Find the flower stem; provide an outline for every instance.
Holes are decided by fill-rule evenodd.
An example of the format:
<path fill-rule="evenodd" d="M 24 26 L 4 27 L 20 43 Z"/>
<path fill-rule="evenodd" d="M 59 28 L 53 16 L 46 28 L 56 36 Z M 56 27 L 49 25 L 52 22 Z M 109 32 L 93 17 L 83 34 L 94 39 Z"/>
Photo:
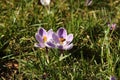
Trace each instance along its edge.
<path fill-rule="evenodd" d="M 63 57 L 63 50 L 60 50 L 60 56 Z"/>
<path fill-rule="evenodd" d="M 48 48 L 46 46 L 46 53 L 45 58 L 46 56 L 47 63 L 49 63 L 49 59 L 48 52 Z"/>

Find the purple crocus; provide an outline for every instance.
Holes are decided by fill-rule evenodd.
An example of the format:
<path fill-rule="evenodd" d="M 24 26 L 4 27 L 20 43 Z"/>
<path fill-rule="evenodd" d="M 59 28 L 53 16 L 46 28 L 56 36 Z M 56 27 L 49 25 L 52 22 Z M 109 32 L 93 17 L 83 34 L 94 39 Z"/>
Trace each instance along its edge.
<path fill-rule="evenodd" d="M 114 23 L 112 24 L 108 24 L 108 27 L 110 27 L 110 30 L 115 30 L 116 28 L 116 24 Z"/>
<path fill-rule="evenodd" d="M 47 42 L 52 41 L 52 37 L 53 31 L 51 28 L 49 31 L 47 31 L 43 28 L 39 28 L 37 34 L 36 32 L 35 37 L 38 42 L 38 44 L 35 44 L 35 47 L 46 48 L 44 47 L 54 48 L 56 46 L 54 44 L 50 44 Z"/>
<path fill-rule="evenodd" d="M 117 79 L 113 76 L 110 76 L 110 80 L 115 80 Z"/>
<path fill-rule="evenodd" d="M 72 48 L 73 47 L 73 43 L 71 43 L 73 39 L 73 34 L 71 34 L 67 35 L 67 33 L 66 29 L 62 28 L 59 28 L 57 31 L 57 33 L 53 33 L 52 36 L 54 43 L 49 43 L 51 44 L 55 44 L 56 48 L 64 50 L 68 50 Z"/>

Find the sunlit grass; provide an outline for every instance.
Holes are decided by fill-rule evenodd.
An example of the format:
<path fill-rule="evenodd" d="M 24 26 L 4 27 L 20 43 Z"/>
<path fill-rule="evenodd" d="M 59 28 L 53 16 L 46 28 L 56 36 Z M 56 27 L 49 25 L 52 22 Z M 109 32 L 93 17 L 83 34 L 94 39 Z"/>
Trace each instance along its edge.
<path fill-rule="evenodd" d="M 101 1 L 95 0 L 91 6 L 84 6 L 85 0 L 63 0 L 65 1 L 57 0 L 52 0 L 50 4 L 50 13 L 48 13 L 45 7 L 41 5 L 37 0 L 12 0 L 6 1 L 2 0 L 0 3 L 0 59 L 0 70 L 1 74 L 0 75 L 1 79 L 16 79 L 20 80 L 27 79 L 35 79 L 39 80 L 43 79 L 50 80 L 85 80 L 83 79 L 90 80 L 108 80 L 110 76 L 115 76 L 118 80 L 120 77 L 120 49 L 120 26 L 119 28 L 120 22 L 120 16 L 119 18 L 120 10 L 120 0 L 112 0 L 108 1 L 104 0 Z M 69 33 L 73 33 L 74 37 L 73 44 L 74 42 L 74 47 L 70 50 L 63 52 L 63 56 L 68 56 L 60 60 L 60 51 L 56 49 L 48 49 L 49 63 L 47 63 L 45 53 L 46 53 L 45 49 L 40 49 L 33 46 L 37 42 L 35 39 L 35 34 L 40 26 L 47 30 L 52 29 L 56 32 L 60 27 L 64 27 Z M 114 30 L 110 30 L 107 23 L 113 23 L 117 24 L 117 28 Z M 18 67 L 14 66 L 8 66 L 12 64 L 18 65 Z M 9 60 L 12 62 L 8 65 Z"/>

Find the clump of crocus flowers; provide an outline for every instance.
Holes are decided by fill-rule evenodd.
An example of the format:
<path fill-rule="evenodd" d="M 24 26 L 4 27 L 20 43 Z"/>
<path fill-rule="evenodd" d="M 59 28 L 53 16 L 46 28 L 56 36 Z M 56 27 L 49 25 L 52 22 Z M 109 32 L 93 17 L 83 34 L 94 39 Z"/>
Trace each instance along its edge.
<path fill-rule="evenodd" d="M 72 49 L 73 45 L 72 41 L 73 39 L 73 34 L 67 34 L 67 33 L 66 29 L 62 27 L 57 30 L 57 32 L 55 32 L 51 29 L 47 31 L 43 28 L 41 26 L 41 29 L 40 27 L 35 35 L 35 37 L 38 43 L 35 44 L 35 47 L 44 48 L 46 49 L 46 57 L 48 64 L 49 62 L 48 49 L 51 48 L 55 48 L 59 50 L 61 55 L 60 60 L 65 58 L 67 56 L 63 57 L 63 52 L 64 50 L 68 50 Z"/>
<path fill-rule="evenodd" d="M 43 28 L 39 28 L 35 36 L 35 37 L 38 42 L 39 43 L 35 44 L 35 47 L 43 48 L 47 47 L 45 48 L 56 48 L 62 50 L 69 50 L 73 47 L 73 43 L 71 43 L 73 39 L 73 34 L 67 34 L 67 32 L 65 28 L 62 27 L 58 29 L 57 32 L 53 32 L 53 30 L 51 29 L 47 31 Z"/>

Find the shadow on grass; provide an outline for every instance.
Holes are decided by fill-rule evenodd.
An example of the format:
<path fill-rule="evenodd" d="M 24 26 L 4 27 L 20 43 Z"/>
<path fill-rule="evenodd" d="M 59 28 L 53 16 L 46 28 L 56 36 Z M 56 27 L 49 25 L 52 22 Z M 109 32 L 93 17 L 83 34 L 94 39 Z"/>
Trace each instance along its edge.
<path fill-rule="evenodd" d="M 101 59 L 100 54 L 100 50 L 98 51 L 85 46 L 81 48 L 80 48 L 76 46 L 74 46 L 73 49 L 70 50 L 70 51 L 72 55 L 71 56 L 77 59 L 81 59 L 81 58 L 85 59 L 85 60 L 90 62 L 91 61 L 96 60 L 97 63 L 100 63 L 101 62 L 100 57 Z"/>

